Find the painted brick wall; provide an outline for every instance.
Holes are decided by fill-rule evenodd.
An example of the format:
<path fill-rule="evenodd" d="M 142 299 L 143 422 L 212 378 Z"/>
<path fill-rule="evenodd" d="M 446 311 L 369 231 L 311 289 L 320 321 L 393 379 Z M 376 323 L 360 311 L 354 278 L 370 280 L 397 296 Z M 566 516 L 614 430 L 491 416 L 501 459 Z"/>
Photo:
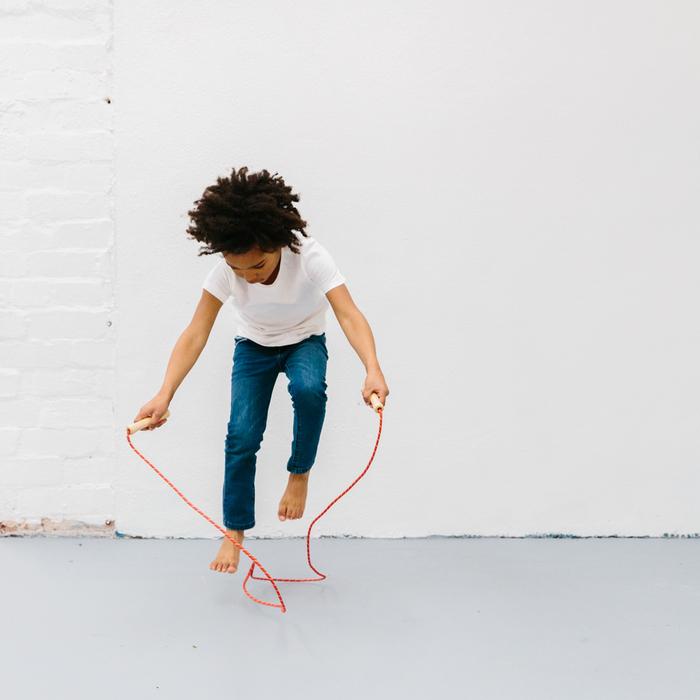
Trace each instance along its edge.
<path fill-rule="evenodd" d="M 114 150 L 112 82 L 113 6 L 108 0 L 4 0 L 0 6 L 0 306 L 0 533 L 94 529 L 109 531 L 114 511 L 115 432 L 114 424 L 115 329 L 111 322 L 114 300 L 114 218 L 113 214 Z"/>

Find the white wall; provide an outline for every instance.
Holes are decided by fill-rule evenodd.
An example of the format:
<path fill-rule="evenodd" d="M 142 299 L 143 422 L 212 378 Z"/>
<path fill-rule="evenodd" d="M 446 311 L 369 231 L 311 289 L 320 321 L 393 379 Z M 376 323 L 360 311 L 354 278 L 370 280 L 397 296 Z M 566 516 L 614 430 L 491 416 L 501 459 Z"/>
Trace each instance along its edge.
<path fill-rule="evenodd" d="M 114 72 L 116 245 L 66 238 L 65 253 L 52 236 L 79 209 L 81 220 L 108 226 L 112 212 L 87 207 L 84 191 L 106 191 L 87 170 L 78 184 L 58 173 L 53 181 L 64 199 L 31 198 L 35 184 L 3 177 L 2 208 L 12 214 L 0 288 L 8 301 L 3 317 L 3 449 L 7 459 L 0 506 L 3 517 L 115 518 L 118 531 L 147 536 L 218 536 L 219 532 L 186 505 L 127 445 L 122 429 L 160 386 L 172 345 L 191 317 L 212 257 L 196 257 L 199 244 L 186 238 L 187 211 L 206 186 L 235 166 L 279 171 L 301 196 L 299 211 L 339 263 L 354 298 L 371 323 L 391 392 L 376 460 L 363 480 L 318 523 L 314 533 L 371 536 L 576 534 L 580 535 L 697 534 L 696 495 L 700 492 L 698 278 L 698 93 L 697 5 L 677 2 L 516 3 L 326 3 L 116 2 L 114 7 Z M 359 399 L 364 368 L 328 310 L 329 405 L 304 519 L 280 524 L 276 517 L 291 440 L 292 410 L 283 374 L 278 378 L 258 466 L 255 536 L 304 535 L 309 521 L 365 467 L 376 436 L 377 418 Z M 202 355 L 173 400 L 167 427 L 134 436 L 134 444 L 197 505 L 220 523 L 224 436 L 228 418 L 233 322 L 226 306 Z M 40 284 L 117 280 L 113 296 L 60 301 L 54 287 L 33 306 L 22 305 L 28 261 L 43 255 Z M 39 143 L 50 153 L 64 137 L 26 136 L 32 121 L 14 120 L 2 135 L 4 166 L 44 173 Z M 109 138 L 109 124 L 84 128 L 82 167 L 103 147 L 85 129 Z M 116 393 L 107 390 L 112 368 L 107 352 L 116 338 Z M 59 387 L 52 397 L 31 397 L 29 386 Z M 47 231 L 23 244 L 17 230 Z M 40 476 L 17 480 L 20 466 Z M 99 99 L 106 89 L 99 83 L 87 91 Z M 104 472 L 76 471 L 94 461 Z"/>

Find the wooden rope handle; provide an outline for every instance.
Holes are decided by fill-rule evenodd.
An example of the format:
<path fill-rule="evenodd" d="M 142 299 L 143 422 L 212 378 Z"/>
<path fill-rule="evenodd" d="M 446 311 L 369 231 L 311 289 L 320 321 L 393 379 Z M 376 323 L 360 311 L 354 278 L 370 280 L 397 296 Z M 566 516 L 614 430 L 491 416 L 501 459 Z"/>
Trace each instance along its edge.
<path fill-rule="evenodd" d="M 129 434 L 132 434 L 136 432 L 145 428 L 149 427 L 152 421 L 152 417 L 146 417 L 134 423 L 129 424 L 127 427 Z M 167 419 L 170 415 L 170 411 L 166 410 L 165 414 L 163 414 L 159 420 Z"/>
<path fill-rule="evenodd" d="M 380 400 L 378 396 L 375 392 L 372 392 L 370 396 L 370 403 L 372 404 L 372 408 L 376 411 L 383 410 L 383 405 Z"/>

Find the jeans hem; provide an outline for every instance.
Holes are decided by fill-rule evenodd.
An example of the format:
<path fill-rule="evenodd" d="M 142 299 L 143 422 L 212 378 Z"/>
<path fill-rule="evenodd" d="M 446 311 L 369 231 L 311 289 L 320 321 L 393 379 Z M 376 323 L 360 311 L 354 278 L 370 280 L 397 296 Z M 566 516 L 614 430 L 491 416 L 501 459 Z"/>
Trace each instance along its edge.
<path fill-rule="evenodd" d="M 242 530 L 251 529 L 255 526 L 255 522 L 252 523 L 244 526 L 232 525 L 229 524 L 224 521 L 224 526 L 226 529 L 233 530 Z"/>
<path fill-rule="evenodd" d="M 306 468 L 296 467 L 288 467 L 287 470 L 288 472 L 296 474 L 301 474 L 306 473 L 310 471 L 311 467 Z"/>

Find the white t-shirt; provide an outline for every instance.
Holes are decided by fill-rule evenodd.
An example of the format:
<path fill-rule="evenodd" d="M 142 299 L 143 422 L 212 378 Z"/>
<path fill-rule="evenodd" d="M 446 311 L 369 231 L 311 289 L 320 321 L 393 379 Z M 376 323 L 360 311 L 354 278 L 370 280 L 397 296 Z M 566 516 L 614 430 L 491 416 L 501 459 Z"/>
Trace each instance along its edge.
<path fill-rule="evenodd" d="M 280 346 L 296 343 L 312 335 L 319 335 L 325 331 L 328 302 L 325 293 L 346 281 L 329 253 L 316 239 L 293 232 L 299 243 L 300 253 L 295 253 L 286 245 L 281 250 L 280 268 L 274 282 L 268 286 L 260 283 L 251 284 L 236 275 L 223 258 L 213 267 L 203 282 L 203 287 L 223 303 L 230 297 L 237 316 L 237 334 L 266 346 Z"/>

